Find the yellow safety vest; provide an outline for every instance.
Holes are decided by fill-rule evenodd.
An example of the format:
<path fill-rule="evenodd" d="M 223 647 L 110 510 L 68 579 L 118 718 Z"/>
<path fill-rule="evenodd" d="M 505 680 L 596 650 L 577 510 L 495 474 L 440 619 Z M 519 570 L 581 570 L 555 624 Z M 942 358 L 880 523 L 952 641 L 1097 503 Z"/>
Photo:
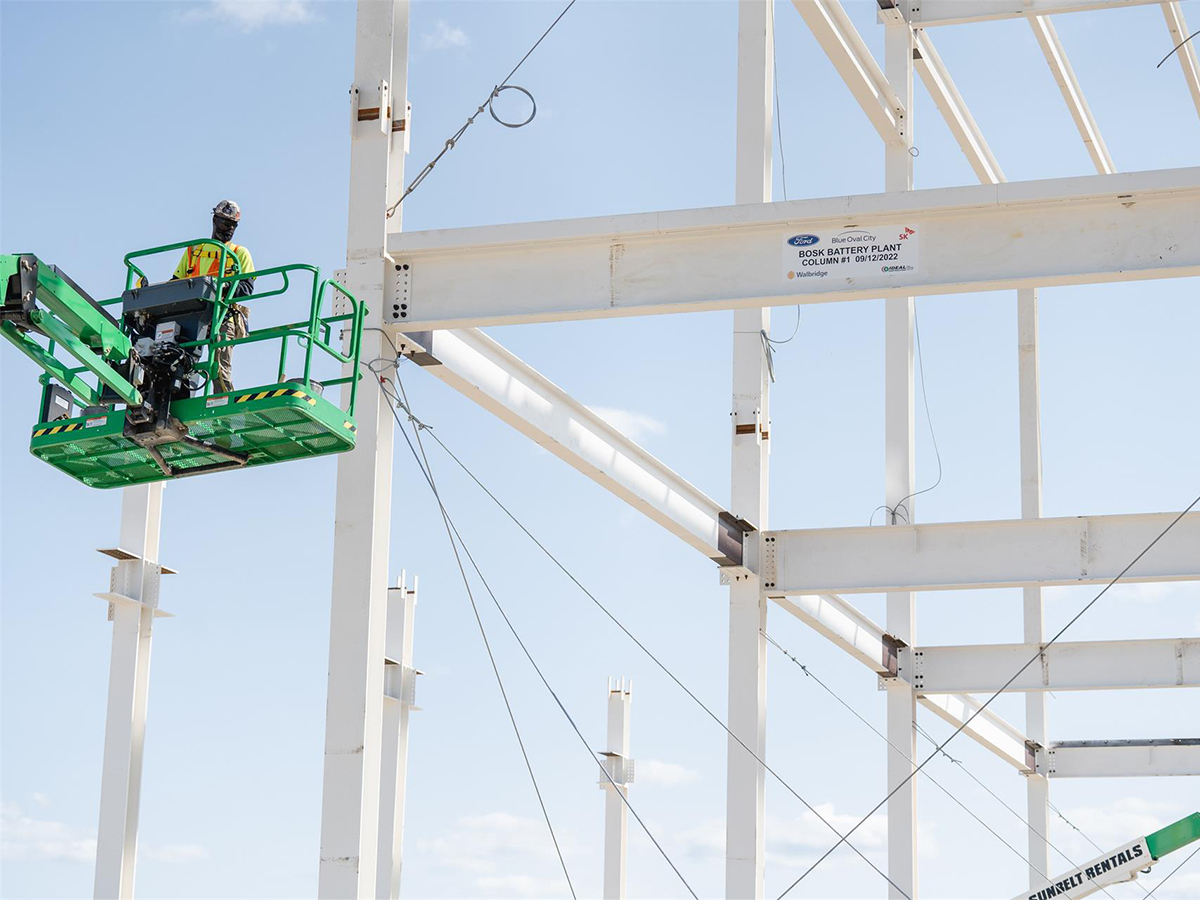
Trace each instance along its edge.
<path fill-rule="evenodd" d="M 175 278 L 183 279 L 202 275 L 213 276 L 217 271 L 220 249 L 210 244 L 191 247 L 186 249 L 174 274 Z M 253 272 L 254 268 L 250 253 L 245 247 L 228 241 L 226 245 L 230 252 L 226 254 L 225 276 L 234 274 L 234 258 L 236 258 L 242 274 Z"/>

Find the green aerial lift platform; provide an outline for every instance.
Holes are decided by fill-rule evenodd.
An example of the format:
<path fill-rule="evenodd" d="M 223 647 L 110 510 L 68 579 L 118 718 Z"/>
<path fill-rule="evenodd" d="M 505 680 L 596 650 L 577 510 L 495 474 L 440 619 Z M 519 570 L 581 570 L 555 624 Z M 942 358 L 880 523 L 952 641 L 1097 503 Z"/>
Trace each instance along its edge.
<path fill-rule="evenodd" d="M 126 282 L 122 296 L 98 303 L 60 270 L 30 254 L 0 255 L 0 333 L 44 370 L 38 420 L 32 430 L 31 453 L 91 487 L 118 487 L 347 451 L 356 445 L 354 410 L 365 308 L 341 285 L 310 265 L 294 264 L 242 274 L 235 259 L 219 241 L 201 239 L 137 251 L 125 256 Z M 238 339 L 222 340 L 219 331 L 240 281 L 279 276 L 282 286 L 236 298 L 257 308 L 266 299 L 285 294 L 294 275 L 312 278 L 304 320 L 255 330 Z M 279 358 L 275 383 L 220 393 L 214 392 L 219 347 L 278 341 Z M 150 284 L 135 259 L 207 244 L 219 248 L 218 272 L 227 274 Z M 350 368 L 348 374 L 318 382 L 313 377 L 314 351 Z M 297 377 L 286 378 L 289 345 L 294 342 L 304 354 Z M 324 387 L 349 383 L 345 409 L 323 396 Z M 344 329 L 343 351 L 332 343 L 335 324 Z"/>

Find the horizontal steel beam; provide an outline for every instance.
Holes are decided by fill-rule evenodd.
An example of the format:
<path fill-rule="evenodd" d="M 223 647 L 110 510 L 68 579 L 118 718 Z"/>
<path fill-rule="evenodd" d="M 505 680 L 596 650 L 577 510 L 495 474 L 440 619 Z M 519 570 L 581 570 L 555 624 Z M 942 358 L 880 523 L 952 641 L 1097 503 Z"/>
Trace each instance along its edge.
<path fill-rule="evenodd" d="M 1103 584 L 1114 578 L 1177 517 L 1172 513 L 989 521 L 763 532 L 760 570 L 765 590 L 771 595 L 943 590 L 1001 587 Z M 1200 580 L 1200 513 L 1189 513 L 1121 579 L 1126 583 Z"/>
<path fill-rule="evenodd" d="M 1186 687 L 1200 687 L 1200 639 L 1163 639 L 1118 641 L 1058 642 L 1041 652 L 1040 658 L 1022 672 L 1007 690 L 1014 691 L 1059 691 Z M 905 648 L 900 655 L 916 689 L 934 692 L 993 692 L 1000 689 L 1020 668 L 1039 654 L 1039 644 L 990 644 L 980 645 Z"/>
<path fill-rule="evenodd" d="M 400 351 L 409 351 L 418 365 L 623 500 L 722 566 L 742 565 L 743 530 L 753 530 L 613 426 L 486 335 L 474 329 L 404 334 Z"/>
<path fill-rule="evenodd" d="M 989 749 L 1004 761 L 1025 774 L 1031 774 L 1035 768 L 1034 746 L 1025 738 L 1024 734 L 988 708 L 984 708 L 975 718 L 970 718 L 983 707 L 982 702 L 968 694 L 919 694 L 917 701 L 956 728 L 969 720 L 970 724 L 963 729 L 963 733 Z"/>
<path fill-rule="evenodd" d="M 794 6 L 862 109 L 885 143 L 900 145 L 904 142 L 900 132 L 900 123 L 905 114 L 904 106 L 838 0 L 793 0 Z"/>
<path fill-rule="evenodd" d="M 785 597 L 768 595 L 769 599 L 798 618 L 885 679 L 912 680 L 898 651 L 901 645 L 872 620 L 842 598 L 835 595 Z M 966 736 L 980 743 L 1022 772 L 1031 772 L 1034 765 L 1031 746 L 1021 732 L 988 708 L 962 730 Z M 982 704 L 966 693 L 918 696 L 918 701 L 955 727 L 963 724 Z"/>
<path fill-rule="evenodd" d="M 388 249 L 406 276 L 405 308 L 393 320 L 390 304 L 385 321 L 408 331 L 950 293 L 1200 275 L 1200 168 L 1181 169 L 963 187 L 546 222 L 392 234 Z"/>
<path fill-rule="evenodd" d="M 1057 742 L 1037 752 L 1038 773 L 1054 778 L 1105 777 L 1192 776 L 1200 775 L 1200 738 L 1166 739 Z"/>
<path fill-rule="evenodd" d="M 920 2 L 901 4 L 902 8 L 913 7 L 907 17 L 912 24 L 928 27 L 1034 16 L 1044 16 L 1075 12 L 1084 12 L 1151 4 L 1159 0 L 920 0 Z"/>

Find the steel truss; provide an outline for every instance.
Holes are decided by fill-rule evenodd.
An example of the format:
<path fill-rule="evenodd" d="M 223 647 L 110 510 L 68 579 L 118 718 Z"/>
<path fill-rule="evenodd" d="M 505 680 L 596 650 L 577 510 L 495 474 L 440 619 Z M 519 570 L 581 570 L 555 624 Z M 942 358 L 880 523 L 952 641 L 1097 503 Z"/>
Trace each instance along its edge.
<path fill-rule="evenodd" d="M 1161 527 L 1163 515 L 1042 519 L 1037 330 L 1037 287 L 1200 275 L 1200 168 L 1118 174 L 1049 16 L 1147 4 L 1136 0 L 879 0 L 886 56 L 881 67 L 837 0 L 794 0 L 794 5 L 884 143 L 886 194 L 771 203 L 773 15 L 762 0 L 739 0 L 736 206 L 409 234 L 385 211 L 399 199 L 411 125 L 407 100 L 408 0 L 359 0 L 350 113 L 351 150 L 347 277 L 352 292 L 384 317 L 365 338 L 367 358 L 389 359 L 394 343 L 421 365 L 718 563 L 730 588 L 729 729 L 765 756 L 767 606 L 776 603 L 866 665 L 888 690 L 887 739 L 909 754 L 888 753 L 889 789 L 912 773 L 918 703 L 958 728 L 983 706 L 971 693 L 994 690 L 1043 645 L 1042 586 L 1107 582 Z M 384 393 L 368 390 L 360 404 L 357 448 L 339 457 L 319 884 L 319 897 L 398 896 L 408 715 L 413 703 L 412 628 L 415 589 L 388 587 L 393 423 Z M 886 496 L 897 523 L 874 529 L 768 530 L 769 378 L 762 340 L 772 305 L 886 298 Z M 717 503 L 475 328 L 479 326 L 724 309 L 733 309 L 731 504 Z M 916 525 L 913 503 L 913 297 L 1002 289 L 1017 291 L 1022 520 Z M 1031 884 L 1048 868 L 1049 778 L 1200 774 L 1200 741 L 1049 741 L 1043 700 L 1046 691 L 1198 685 L 1200 642 L 1171 640 L 1056 643 L 1011 689 L 1027 694 L 1023 731 L 986 709 L 963 731 L 1028 778 Z M 1028 19 L 1099 175 L 1021 183 L 1008 182 L 925 28 L 1019 17 Z M 131 897 L 152 620 L 158 610 L 160 485 L 125 490 L 120 547 L 108 599 L 114 629 L 95 891 L 97 897 Z M 917 642 L 913 591 L 1017 585 L 1025 591 L 1022 643 L 926 647 Z M 784 237 L 847 227 L 912 231 L 919 243 L 908 271 L 787 281 L 780 268 Z M 731 738 L 728 762 L 726 892 L 730 897 L 761 897 L 765 859 L 764 772 Z M 913 74 L 922 80 L 982 185 L 912 192 Z M 917 780 L 911 779 L 888 803 L 890 895 L 917 897 Z M 1200 514 L 1193 514 L 1127 577 L 1128 581 L 1200 580 Z M 874 624 L 839 594 L 887 591 L 887 627 Z M 1193 43 L 1177 53 L 1184 77 L 1200 113 L 1200 68 Z M 1178 2 L 1160 4 L 1174 44 L 1189 32 Z"/>
<path fill-rule="evenodd" d="M 1050 18 L 1051 14 L 1126 6 L 1131 3 L 967 0 L 913 4 L 880 2 L 887 57 L 879 66 L 837 0 L 794 0 L 795 6 L 879 134 L 885 149 L 886 194 L 771 203 L 772 18 L 765 3 L 740 0 L 736 206 L 389 235 L 385 295 L 405 305 L 385 305 L 384 325 L 417 363 L 716 561 L 730 590 L 729 728 L 750 746 L 765 751 L 765 647 L 761 633 L 770 599 L 873 669 L 888 691 L 888 739 L 911 754 L 889 753 L 889 786 L 900 785 L 913 769 L 917 703 L 958 727 L 982 708 L 972 693 L 996 689 L 1043 641 L 1041 588 L 1048 585 L 1105 583 L 1169 522 L 1167 514 L 1041 519 L 1040 412 L 1038 398 L 1037 287 L 1200 275 L 1200 169 L 1118 174 Z M 767 524 L 768 378 L 759 331 L 768 327 L 769 306 L 886 297 L 887 504 L 913 523 L 913 297 L 1001 289 L 1017 291 L 1022 515 L 1021 521 L 889 525 L 883 528 L 770 531 Z M 721 309 L 734 309 L 732 502 L 726 510 L 475 328 L 483 326 Z M 1195 685 L 1198 677 L 1196 641 L 1062 643 L 1043 654 L 1042 665 L 1011 687 L 1028 693 L 1025 730 L 984 709 L 964 731 L 1029 780 L 1031 883 L 1048 869 L 1049 777 L 1192 772 L 1196 750 L 1189 741 L 1051 743 L 1046 736 L 1044 694 L 1046 690 Z M 1009 184 L 925 27 L 1019 15 L 1029 20 L 1099 175 Z M 1020 585 L 1024 591 L 1024 644 L 925 648 L 916 640 L 913 591 Z M 783 237 L 852 227 L 915 232 L 920 249 L 912 271 L 786 282 L 779 268 Z M 764 857 L 763 769 L 731 742 L 728 769 L 726 894 L 737 897 L 762 896 Z M 912 192 L 913 73 L 922 79 L 981 183 L 975 187 Z M 1125 579 L 1131 581 L 1200 580 L 1200 515 L 1191 515 Z M 915 780 L 889 801 L 889 875 L 906 894 L 917 896 Z M 887 591 L 887 629 L 875 625 L 838 594 Z M 1186 27 L 1176 4 L 1163 4 L 1172 35 Z M 1180 62 L 1191 87 L 1195 56 L 1185 53 Z M 1068 232 L 1085 238 L 1067 243 L 1053 238 Z"/>

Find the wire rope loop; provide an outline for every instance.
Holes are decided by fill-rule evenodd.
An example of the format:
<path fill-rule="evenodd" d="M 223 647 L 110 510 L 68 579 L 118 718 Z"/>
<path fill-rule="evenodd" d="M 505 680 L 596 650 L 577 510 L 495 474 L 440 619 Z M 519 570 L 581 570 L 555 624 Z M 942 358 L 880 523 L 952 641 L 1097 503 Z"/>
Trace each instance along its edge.
<path fill-rule="evenodd" d="M 489 113 L 494 120 L 503 126 L 514 129 L 526 126 L 535 118 L 537 111 L 536 101 L 531 92 L 523 87 L 509 84 L 505 84 L 495 87 L 489 99 L 487 106 Z M 514 123 L 503 120 L 494 112 L 493 102 L 504 90 L 515 90 L 525 95 L 531 102 L 531 111 L 526 119 L 518 123 Z"/>

